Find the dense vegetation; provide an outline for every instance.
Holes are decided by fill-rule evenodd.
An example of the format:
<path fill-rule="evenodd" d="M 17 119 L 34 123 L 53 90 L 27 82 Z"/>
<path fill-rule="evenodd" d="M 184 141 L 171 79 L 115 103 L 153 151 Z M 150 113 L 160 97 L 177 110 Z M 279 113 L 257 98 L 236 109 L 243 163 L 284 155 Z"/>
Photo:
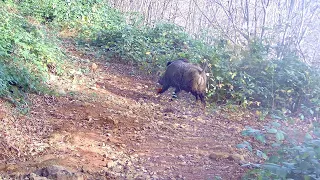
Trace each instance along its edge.
<path fill-rule="evenodd" d="M 62 66 L 65 62 L 63 52 L 59 48 L 59 40 L 55 32 L 67 30 L 76 32 L 74 38 L 86 45 L 99 47 L 101 51 L 107 54 L 111 60 L 129 62 L 139 66 L 150 73 L 154 73 L 163 68 L 167 61 L 180 57 L 187 58 L 194 62 L 201 62 L 206 61 L 210 63 L 210 80 L 208 86 L 208 97 L 209 101 L 221 104 L 240 104 L 245 107 L 251 107 L 259 109 L 258 114 L 264 117 L 269 114 L 277 113 L 277 116 L 298 115 L 302 118 L 319 118 L 320 96 L 319 71 L 301 62 L 295 52 L 282 47 L 272 47 L 262 39 L 252 39 L 250 44 L 246 47 L 230 47 L 228 41 L 219 37 L 210 37 L 204 34 L 196 39 L 174 24 L 159 22 L 152 26 L 145 25 L 140 15 L 136 14 L 135 18 L 131 18 L 109 7 L 107 2 L 100 0 L 78 1 L 70 1 L 52 0 L 48 1 L 36 0 L 26 0 L 22 1 L 0 1 L 0 20 L 0 90 L 0 95 L 9 99 L 18 104 L 17 97 L 27 91 L 34 92 L 44 92 L 46 79 L 50 73 L 63 74 Z M 280 177 L 285 177 L 294 173 L 319 177 L 319 173 L 311 169 L 319 165 L 319 136 L 315 136 L 315 140 L 309 138 L 304 145 L 289 144 L 280 148 L 281 156 L 277 161 L 269 160 L 273 163 L 281 162 L 281 158 L 285 158 L 289 160 L 285 167 L 286 173 L 280 173 Z M 269 58 L 269 54 L 280 51 L 283 55 L 281 59 Z M 313 167 L 301 170 L 307 159 Z M 209 44 L 205 43 L 204 38 L 211 38 L 213 43 Z M 250 147 L 247 143 L 240 147 Z"/>
<path fill-rule="evenodd" d="M 14 6 L 0 2 L 1 9 L 0 10 L 0 59 L 0 94 L 2 97 L 6 97 L 11 101 L 17 104 L 23 103 L 23 100 L 18 97 L 24 95 L 20 93 L 27 91 L 34 92 L 43 92 L 47 89 L 43 84 L 48 76 L 48 72 L 51 71 L 58 74 L 62 72 L 59 65 L 62 63 L 63 54 L 59 48 L 57 39 L 51 35 L 49 31 L 43 26 L 39 25 L 33 21 L 32 17 L 28 18 L 21 15 Z"/>
<path fill-rule="evenodd" d="M 249 127 L 241 133 L 244 135 L 252 137 L 262 145 L 268 145 L 274 147 L 271 149 L 263 151 L 256 146 L 254 148 L 252 144 L 246 141 L 238 145 L 238 148 L 246 148 L 252 152 L 256 152 L 256 155 L 266 162 L 262 163 L 251 163 L 242 165 L 257 168 L 257 169 L 250 171 L 245 177 L 245 179 L 285 179 L 289 178 L 294 179 L 318 179 L 320 175 L 319 167 L 320 169 L 320 135 L 319 124 L 316 124 L 308 130 L 313 133 L 307 133 L 303 138 L 303 134 L 299 133 L 288 135 L 282 130 L 286 127 L 281 127 L 280 123 L 274 122 L 267 126 L 266 126 L 264 130 L 260 130 Z"/>

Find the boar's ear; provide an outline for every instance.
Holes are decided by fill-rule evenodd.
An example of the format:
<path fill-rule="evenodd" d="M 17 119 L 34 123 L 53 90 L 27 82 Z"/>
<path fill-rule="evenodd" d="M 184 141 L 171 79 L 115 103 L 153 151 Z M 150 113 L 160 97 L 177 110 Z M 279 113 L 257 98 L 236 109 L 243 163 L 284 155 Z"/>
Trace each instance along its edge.
<path fill-rule="evenodd" d="M 166 66 L 168 66 L 173 62 L 168 61 L 170 62 L 167 62 Z"/>
<path fill-rule="evenodd" d="M 190 63 L 191 62 L 187 59 L 185 58 L 181 59 L 186 63 Z"/>

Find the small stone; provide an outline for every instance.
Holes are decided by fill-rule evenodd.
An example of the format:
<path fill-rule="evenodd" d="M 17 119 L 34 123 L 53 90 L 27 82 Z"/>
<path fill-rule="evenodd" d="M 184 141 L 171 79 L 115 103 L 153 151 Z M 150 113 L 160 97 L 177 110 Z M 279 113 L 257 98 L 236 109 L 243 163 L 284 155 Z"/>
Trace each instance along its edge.
<path fill-rule="evenodd" d="M 179 155 L 178 157 L 181 161 L 182 159 L 183 161 L 184 157 L 183 155 Z"/>
<path fill-rule="evenodd" d="M 0 111 L 0 120 L 4 119 L 6 116 L 6 112 L 1 110 Z"/>
<path fill-rule="evenodd" d="M 92 63 L 91 67 L 91 71 L 94 72 L 97 70 L 98 66 L 96 63 Z"/>
<path fill-rule="evenodd" d="M 209 159 L 217 161 L 218 160 L 222 159 L 226 159 L 230 156 L 229 155 L 228 153 L 214 152 L 209 155 Z"/>
<path fill-rule="evenodd" d="M 237 161 L 241 162 L 244 161 L 244 157 L 242 155 L 236 154 L 231 154 L 233 155 L 229 155 L 228 159 L 231 160 Z"/>
<path fill-rule="evenodd" d="M 160 179 L 158 176 L 154 175 L 153 174 L 152 179 Z"/>
<path fill-rule="evenodd" d="M 117 166 L 112 166 L 114 167 L 113 170 L 114 171 L 120 173 L 123 171 L 123 166 L 119 165 Z"/>
<path fill-rule="evenodd" d="M 66 95 L 66 91 L 63 89 L 59 89 L 57 90 L 58 94 L 62 95 Z"/>
<path fill-rule="evenodd" d="M 29 175 L 29 179 L 32 180 L 47 180 L 49 179 L 45 177 L 41 177 L 34 173 L 32 173 Z"/>
<path fill-rule="evenodd" d="M 115 166 L 116 164 L 117 163 L 113 161 L 109 161 L 106 166 L 109 168 L 111 168 Z"/>
<path fill-rule="evenodd" d="M 37 176 L 44 177 L 45 177 L 45 179 L 81 179 L 81 177 L 74 173 L 70 171 L 64 167 L 56 165 L 52 165 L 38 170 L 33 173 L 37 175 Z M 33 178 L 39 180 L 44 180 L 43 178 L 39 179 L 40 178 Z M 34 174 L 33 176 L 35 177 Z"/>

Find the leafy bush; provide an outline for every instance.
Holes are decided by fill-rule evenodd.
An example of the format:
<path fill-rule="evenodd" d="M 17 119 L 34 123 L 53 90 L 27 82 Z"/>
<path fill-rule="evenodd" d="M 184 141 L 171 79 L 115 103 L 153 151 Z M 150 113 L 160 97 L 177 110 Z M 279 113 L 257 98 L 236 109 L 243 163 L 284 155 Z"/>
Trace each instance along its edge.
<path fill-rule="evenodd" d="M 265 128 L 265 131 L 256 130 L 249 127 L 242 133 L 245 136 L 252 136 L 259 141 L 264 144 L 273 142 L 272 146 L 274 147 L 273 150 L 268 150 L 269 158 L 265 153 L 260 150 L 256 150 L 259 157 L 263 158 L 266 162 L 259 164 L 246 164 L 242 166 L 252 166 L 259 169 L 256 169 L 248 172 L 244 179 L 289 179 L 287 178 L 295 179 L 320 179 L 320 130 L 316 123 L 312 130 L 313 132 L 312 137 L 308 132 L 306 135 L 303 142 L 301 144 L 297 137 L 286 136 L 284 132 L 280 130 L 280 124 L 276 123 L 272 123 L 272 125 Z M 251 151 L 253 151 L 251 144 L 247 142 L 238 145 L 238 148 L 246 148 Z M 269 138 L 273 136 L 275 138 Z M 267 138 L 270 141 L 268 143 Z"/>
<path fill-rule="evenodd" d="M 158 23 L 154 27 L 142 26 L 141 28 L 139 24 L 133 23 L 134 24 L 124 26 L 117 31 L 109 31 L 101 32 L 98 39 L 94 40 L 93 45 L 104 47 L 115 58 L 133 62 L 149 69 L 157 69 L 164 66 L 167 61 L 178 58 L 188 58 L 194 62 L 202 60 L 205 56 L 209 57 L 210 56 L 203 51 L 199 50 L 199 44 L 204 45 L 198 41 L 194 40 L 189 36 L 179 27 L 172 24 L 162 23 Z"/>
<path fill-rule="evenodd" d="M 274 110 L 278 109 L 283 110 L 284 113 L 288 112 L 291 113 L 301 113 L 305 115 L 318 117 L 319 113 L 320 104 L 319 103 L 320 84 L 318 80 L 320 73 L 298 60 L 296 56 L 291 55 L 295 52 L 289 53 L 291 56 L 287 56 L 280 60 L 266 60 L 269 52 L 269 48 L 261 44 L 252 44 L 248 53 L 237 65 L 236 70 L 237 75 L 233 84 L 237 93 L 241 92 L 242 101 L 250 105 L 250 104 L 261 105 L 262 107 L 269 108 Z"/>
<path fill-rule="evenodd" d="M 19 9 L 24 15 L 28 15 L 34 17 L 41 22 L 49 25 L 53 25 L 58 28 L 63 29 L 74 29 L 79 31 L 79 35 L 83 38 L 88 39 L 92 39 L 96 38 L 97 34 L 102 31 L 112 31 L 124 25 L 125 21 L 124 17 L 117 10 L 110 8 L 108 2 L 104 0 L 72 0 L 68 1 L 60 0 L 23 0 L 18 3 Z"/>
<path fill-rule="evenodd" d="M 50 64 L 56 68 L 56 73 L 61 73 L 62 71 L 59 67 L 61 57 L 63 56 L 60 50 L 55 44 L 53 40 L 47 33 L 44 27 L 31 24 L 27 19 L 23 17 L 16 11 L 16 7 L 13 5 L 7 4 L 0 2 L 1 9 L 0 10 L 0 56 L 0 95 L 10 98 L 15 103 L 17 98 L 11 97 L 18 94 L 13 90 L 16 89 L 22 91 L 32 91 L 37 92 L 45 90 L 42 82 L 44 82 L 49 70 L 48 65 Z"/>

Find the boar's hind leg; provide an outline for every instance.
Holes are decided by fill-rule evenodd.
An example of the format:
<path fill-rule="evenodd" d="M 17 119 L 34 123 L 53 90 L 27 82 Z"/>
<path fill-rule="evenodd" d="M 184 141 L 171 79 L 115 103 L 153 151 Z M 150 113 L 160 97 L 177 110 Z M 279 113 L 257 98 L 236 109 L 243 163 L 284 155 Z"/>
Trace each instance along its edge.
<path fill-rule="evenodd" d="M 199 95 L 200 99 L 203 104 L 205 105 L 206 104 L 204 94 L 202 93 L 200 94 Z"/>

